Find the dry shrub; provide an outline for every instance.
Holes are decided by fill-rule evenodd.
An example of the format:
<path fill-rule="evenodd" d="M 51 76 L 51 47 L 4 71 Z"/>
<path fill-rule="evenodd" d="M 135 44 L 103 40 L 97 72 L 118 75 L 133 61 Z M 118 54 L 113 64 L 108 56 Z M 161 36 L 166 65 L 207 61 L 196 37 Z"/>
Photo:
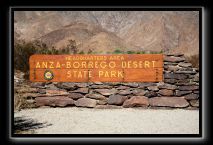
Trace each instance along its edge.
<path fill-rule="evenodd" d="M 20 94 L 14 94 L 14 110 L 20 110 L 23 103 L 23 99 Z"/>
<path fill-rule="evenodd" d="M 49 48 L 48 48 L 46 44 L 38 41 L 30 42 L 19 41 L 15 42 L 14 47 L 14 68 L 15 70 L 19 70 L 25 73 L 25 79 L 28 78 L 29 72 L 29 57 L 34 54 L 65 54 L 76 53 L 77 51 L 77 49 L 75 41 L 73 40 L 71 41 L 70 39 L 70 43 L 64 48 L 59 50 L 54 48 L 55 47 Z"/>
<path fill-rule="evenodd" d="M 25 96 L 24 98 L 22 93 L 20 94 L 21 93 L 17 93 L 15 94 L 14 95 L 14 111 L 20 111 L 21 109 L 28 108 L 32 108 L 35 106 L 33 104 L 29 104 L 26 99 Z"/>
<path fill-rule="evenodd" d="M 17 94 L 14 96 L 14 111 L 20 111 L 22 109 L 29 108 L 33 108 L 35 107 L 26 102 L 26 98 L 25 100 L 22 96 L 23 95 Z"/>
<path fill-rule="evenodd" d="M 199 55 L 197 54 L 195 55 L 194 55 L 186 57 L 186 60 L 193 65 L 192 66 L 192 67 L 199 68 Z"/>
<path fill-rule="evenodd" d="M 21 109 L 28 108 L 34 108 L 35 106 L 35 104 L 33 103 L 29 103 L 27 102 L 27 98 L 25 97 L 24 96 L 25 93 L 19 93 L 15 90 L 18 89 L 22 89 L 20 88 L 15 88 L 14 93 L 14 110 L 16 111 L 20 111 Z"/>

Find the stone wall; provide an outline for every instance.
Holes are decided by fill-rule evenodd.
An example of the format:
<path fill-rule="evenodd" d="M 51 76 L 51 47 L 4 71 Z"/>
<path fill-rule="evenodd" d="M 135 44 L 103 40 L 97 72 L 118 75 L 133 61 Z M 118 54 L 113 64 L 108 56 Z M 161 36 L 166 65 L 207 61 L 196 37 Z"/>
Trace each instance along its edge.
<path fill-rule="evenodd" d="M 187 62 L 182 54 L 177 54 L 173 55 L 164 55 L 164 82 L 152 83 L 103 83 L 99 82 L 93 83 L 25 83 L 25 85 L 18 81 L 14 80 L 15 86 L 14 96 L 20 95 L 24 98 L 25 105 L 21 108 L 32 107 L 39 107 L 43 106 L 58 107 L 62 107 L 75 106 L 79 107 L 100 108 L 117 108 L 140 107 L 150 108 L 151 107 L 189 108 L 199 108 L 199 68 L 192 68 L 192 64 Z"/>

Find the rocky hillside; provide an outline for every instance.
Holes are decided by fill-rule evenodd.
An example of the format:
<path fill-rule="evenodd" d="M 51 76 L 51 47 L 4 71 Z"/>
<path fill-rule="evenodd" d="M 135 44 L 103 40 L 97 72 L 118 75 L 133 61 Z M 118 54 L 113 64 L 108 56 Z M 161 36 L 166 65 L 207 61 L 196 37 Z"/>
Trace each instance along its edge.
<path fill-rule="evenodd" d="M 47 11 L 43 12 L 37 11 L 29 11 L 27 12 L 15 12 L 14 17 L 15 40 L 22 39 L 29 41 L 40 40 L 47 44 L 50 47 L 54 46 L 59 49 L 65 47 L 67 44 L 69 39 L 74 39 L 76 42 L 79 49 L 86 52 L 90 49 L 96 52 L 101 53 L 111 52 L 117 49 L 120 49 L 125 51 L 129 50 L 152 51 L 162 51 L 179 53 L 180 52 L 189 55 L 198 54 L 199 46 L 199 13 L 194 11 L 120 11 L 55 11 Z"/>

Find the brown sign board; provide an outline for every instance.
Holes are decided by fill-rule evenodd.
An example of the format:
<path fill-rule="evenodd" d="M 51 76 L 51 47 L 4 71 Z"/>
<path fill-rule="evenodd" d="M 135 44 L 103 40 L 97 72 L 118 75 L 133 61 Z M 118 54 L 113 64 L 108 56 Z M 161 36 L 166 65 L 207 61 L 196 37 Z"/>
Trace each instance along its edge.
<path fill-rule="evenodd" d="M 163 54 L 122 54 L 120 55 L 32 55 L 29 60 L 30 68 L 30 80 L 33 82 L 159 82 L 163 80 Z"/>

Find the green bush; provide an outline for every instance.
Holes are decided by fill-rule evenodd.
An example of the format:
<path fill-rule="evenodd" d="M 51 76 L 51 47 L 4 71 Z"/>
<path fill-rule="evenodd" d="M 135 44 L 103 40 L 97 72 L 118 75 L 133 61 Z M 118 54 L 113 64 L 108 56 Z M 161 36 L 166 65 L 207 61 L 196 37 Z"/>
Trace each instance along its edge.
<path fill-rule="evenodd" d="M 67 48 L 62 49 L 62 52 L 66 54 L 70 53 L 75 54 L 77 54 L 78 50 L 77 48 L 76 41 L 74 40 L 68 40 L 69 42 L 67 46 L 65 47 Z"/>
<path fill-rule="evenodd" d="M 150 54 L 156 54 L 156 52 L 152 51 L 150 51 Z"/>
<path fill-rule="evenodd" d="M 159 51 L 150 51 L 150 54 L 162 54 L 163 52 L 163 50 Z"/>
<path fill-rule="evenodd" d="M 90 48 L 87 53 L 88 54 L 92 54 L 93 52 Z"/>
<path fill-rule="evenodd" d="M 145 51 L 137 51 L 136 54 L 145 54 Z"/>
<path fill-rule="evenodd" d="M 113 54 L 122 54 L 123 52 L 119 49 L 115 49 L 117 50 L 114 50 Z"/>
<path fill-rule="evenodd" d="M 136 52 L 134 51 L 127 51 L 127 54 L 136 54 Z"/>
<path fill-rule="evenodd" d="M 145 51 L 141 51 L 140 55 L 141 54 L 145 54 Z"/>
<path fill-rule="evenodd" d="M 14 68 L 18 70 L 20 70 L 24 72 L 28 71 L 29 69 L 29 57 L 37 52 L 38 52 L 38 48 L 36 48 L 36 46 L 34 44 L 30 43 L 15 43 L 14 48 Z"/>
<path fill-rule="evenodd" d="M 52 48 L 48 48 L 46 44 L 37 41 L 33 42 L 27 42 L 22 41 L 18 42 L 15 42 L 14 47 L 14 69 L 19 70 L 23 72 L 25 72 L 25 74 L 28 74 L 29 68 L 29 57 L 34 54 L 70 54 L 70 48 L 71 46 L 61 49 L 58 50 L 53 47 Z"/>
<path fill-rule="evenodd" d="M 84 54 L 84 51 L 83 50 L 78 53 L 80 54 Z"/>
<path fill-rule="evenodd" d="M 163 54 L 163 50 L 162 50 L 158 53 Z"/>

